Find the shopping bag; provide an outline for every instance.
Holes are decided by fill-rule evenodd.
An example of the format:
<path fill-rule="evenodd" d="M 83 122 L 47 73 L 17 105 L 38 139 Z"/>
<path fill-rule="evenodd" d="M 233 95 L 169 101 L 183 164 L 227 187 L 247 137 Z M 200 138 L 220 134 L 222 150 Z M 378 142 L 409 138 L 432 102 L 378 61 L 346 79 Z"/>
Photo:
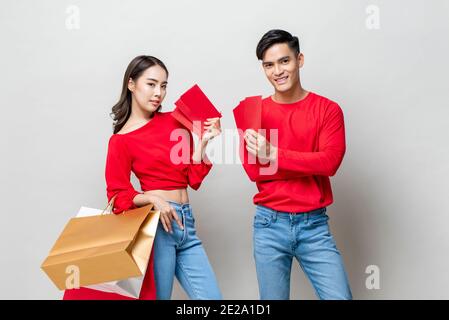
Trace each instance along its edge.
<path fill-rule="evenodd" d="M 159 211 L 153 210 L 153 203 L 142 207 L 125 211 L 120 214 L 97 214 L 98 210 L 85 208 L 79 211 L 79 216 L 71 219 L 65 227 L 41 267 L 49 277 L 60 290 L 71 289 L 79 285 L 85 287 L 95 286 L 95 289 L 109 292 L 113 292 L 133 297 L 138 297 L 148 264 L 159 219 Z M 104 211 L 113 208 L 114 196 Z"/>
<path fill-rule="evenodd" d="M 145 275 L 145 272 L 144 275 L 130 278 L 122 280 L 117 280 L 98 284 L 86 286 L 84 287 L 100 291 L 114 293 L 134 298 L 139 298 Z M 114 214 L 110 211 L 106 213 L 104 210 L 85 207 L 81 207 L 76 217 L 82 217 L 99 215 L 104 214 Z"/>

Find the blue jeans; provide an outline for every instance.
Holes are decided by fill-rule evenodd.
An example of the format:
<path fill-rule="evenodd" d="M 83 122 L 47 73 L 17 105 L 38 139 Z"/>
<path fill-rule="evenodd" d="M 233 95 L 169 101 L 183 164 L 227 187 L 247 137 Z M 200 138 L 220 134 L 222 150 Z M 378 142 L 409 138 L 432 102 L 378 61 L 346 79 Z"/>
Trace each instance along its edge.
<path fill-rule="evenodd" d="M 175 275 L 183 288 L 191 299 L 197 299 L 218 300 L 222 298 L 215 275 L 209 262 L 208 258 L 200 240 L 196 234 L 195 225 L 195 221 L 190 204 L 184 204 L 168 201 L 171 206 L 175 209 L 184 227 L 183 231 L 173 219 L 172 224 L 173 234 L 166 232 L 160 222 L 159 222 L 154 243 L 154 272 L 156 287 L 156 295 L 158 300 L 166 300 L 171 298 L 174 278 Z"/>
<path fill-rule="evenodd" d="M 282 212 L 258 205 L 254 219 L 253 231 L 254 255 L 259 286 L 260 299 L 285 300 L 289 299 L 290 293 L 290 277 L 293 256 L 295 257 L 311 283 L 319 299 L 353 299 L 341 256 L 329 229 L 326 208 L 322 208 L 305 213 L 292 214 L 287 212 Z"/>

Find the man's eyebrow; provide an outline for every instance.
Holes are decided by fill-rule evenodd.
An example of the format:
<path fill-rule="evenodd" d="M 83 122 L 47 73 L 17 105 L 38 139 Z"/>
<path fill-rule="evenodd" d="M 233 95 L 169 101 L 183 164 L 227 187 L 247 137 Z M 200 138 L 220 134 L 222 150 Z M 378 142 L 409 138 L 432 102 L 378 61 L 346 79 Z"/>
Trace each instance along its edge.
<path fill-rule="evenodd" d="M 281 57 L 281 58 L 277 60 L 279 62 L 283 60 L 291 58 L 288 56 L 283 56 L 285 57 Z"/>
<path fill-rule="evenodd" d="M 279 62 L 285 59 L 289 59 L 291 57 L 289 56 L 285 56 L 280 58 L 277 60 Z M 274 63 L 271 61 L 264 61 L 261 63 L 265 64 Z"/>

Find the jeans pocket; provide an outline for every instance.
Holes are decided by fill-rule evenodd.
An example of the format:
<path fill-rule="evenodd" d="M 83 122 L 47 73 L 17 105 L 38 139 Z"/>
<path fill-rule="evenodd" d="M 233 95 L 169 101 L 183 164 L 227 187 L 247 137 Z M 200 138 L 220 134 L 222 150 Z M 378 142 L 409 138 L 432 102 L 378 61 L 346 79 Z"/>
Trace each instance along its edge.
<path fill-rule="evenodd" d="M 322 212 L 314 214 L 311 214 L 309 217 L 309 224 L 313 226 L 319 226 L 327 223 L 329 219 L 329 218 L 325 211 L 323 210 Z"/>
<path fill-rule="evenodd" d="M 272 218 L 269 216 L 255 214 L 254 219 L 253 226 L 256 228 L 265 228 L 270 226 L 272 221 Z"/>

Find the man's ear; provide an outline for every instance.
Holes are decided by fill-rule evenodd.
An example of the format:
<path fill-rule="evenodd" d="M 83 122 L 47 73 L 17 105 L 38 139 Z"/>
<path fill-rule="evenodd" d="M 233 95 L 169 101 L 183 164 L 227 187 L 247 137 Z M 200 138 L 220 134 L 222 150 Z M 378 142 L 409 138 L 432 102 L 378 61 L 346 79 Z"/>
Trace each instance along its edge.
<path fill-rule="evenodd" d="M 128 82 L 128 88 L 132 93 L 135 89 L 135 83 L 131 77 Z"/>
<path fill-rule="evenodd" d="M 304 64 L 304 55 L 301 53 L 299 53 L 297 57 L 297 61 L 298 61 L 299 68 L 302 68 Z"/>

